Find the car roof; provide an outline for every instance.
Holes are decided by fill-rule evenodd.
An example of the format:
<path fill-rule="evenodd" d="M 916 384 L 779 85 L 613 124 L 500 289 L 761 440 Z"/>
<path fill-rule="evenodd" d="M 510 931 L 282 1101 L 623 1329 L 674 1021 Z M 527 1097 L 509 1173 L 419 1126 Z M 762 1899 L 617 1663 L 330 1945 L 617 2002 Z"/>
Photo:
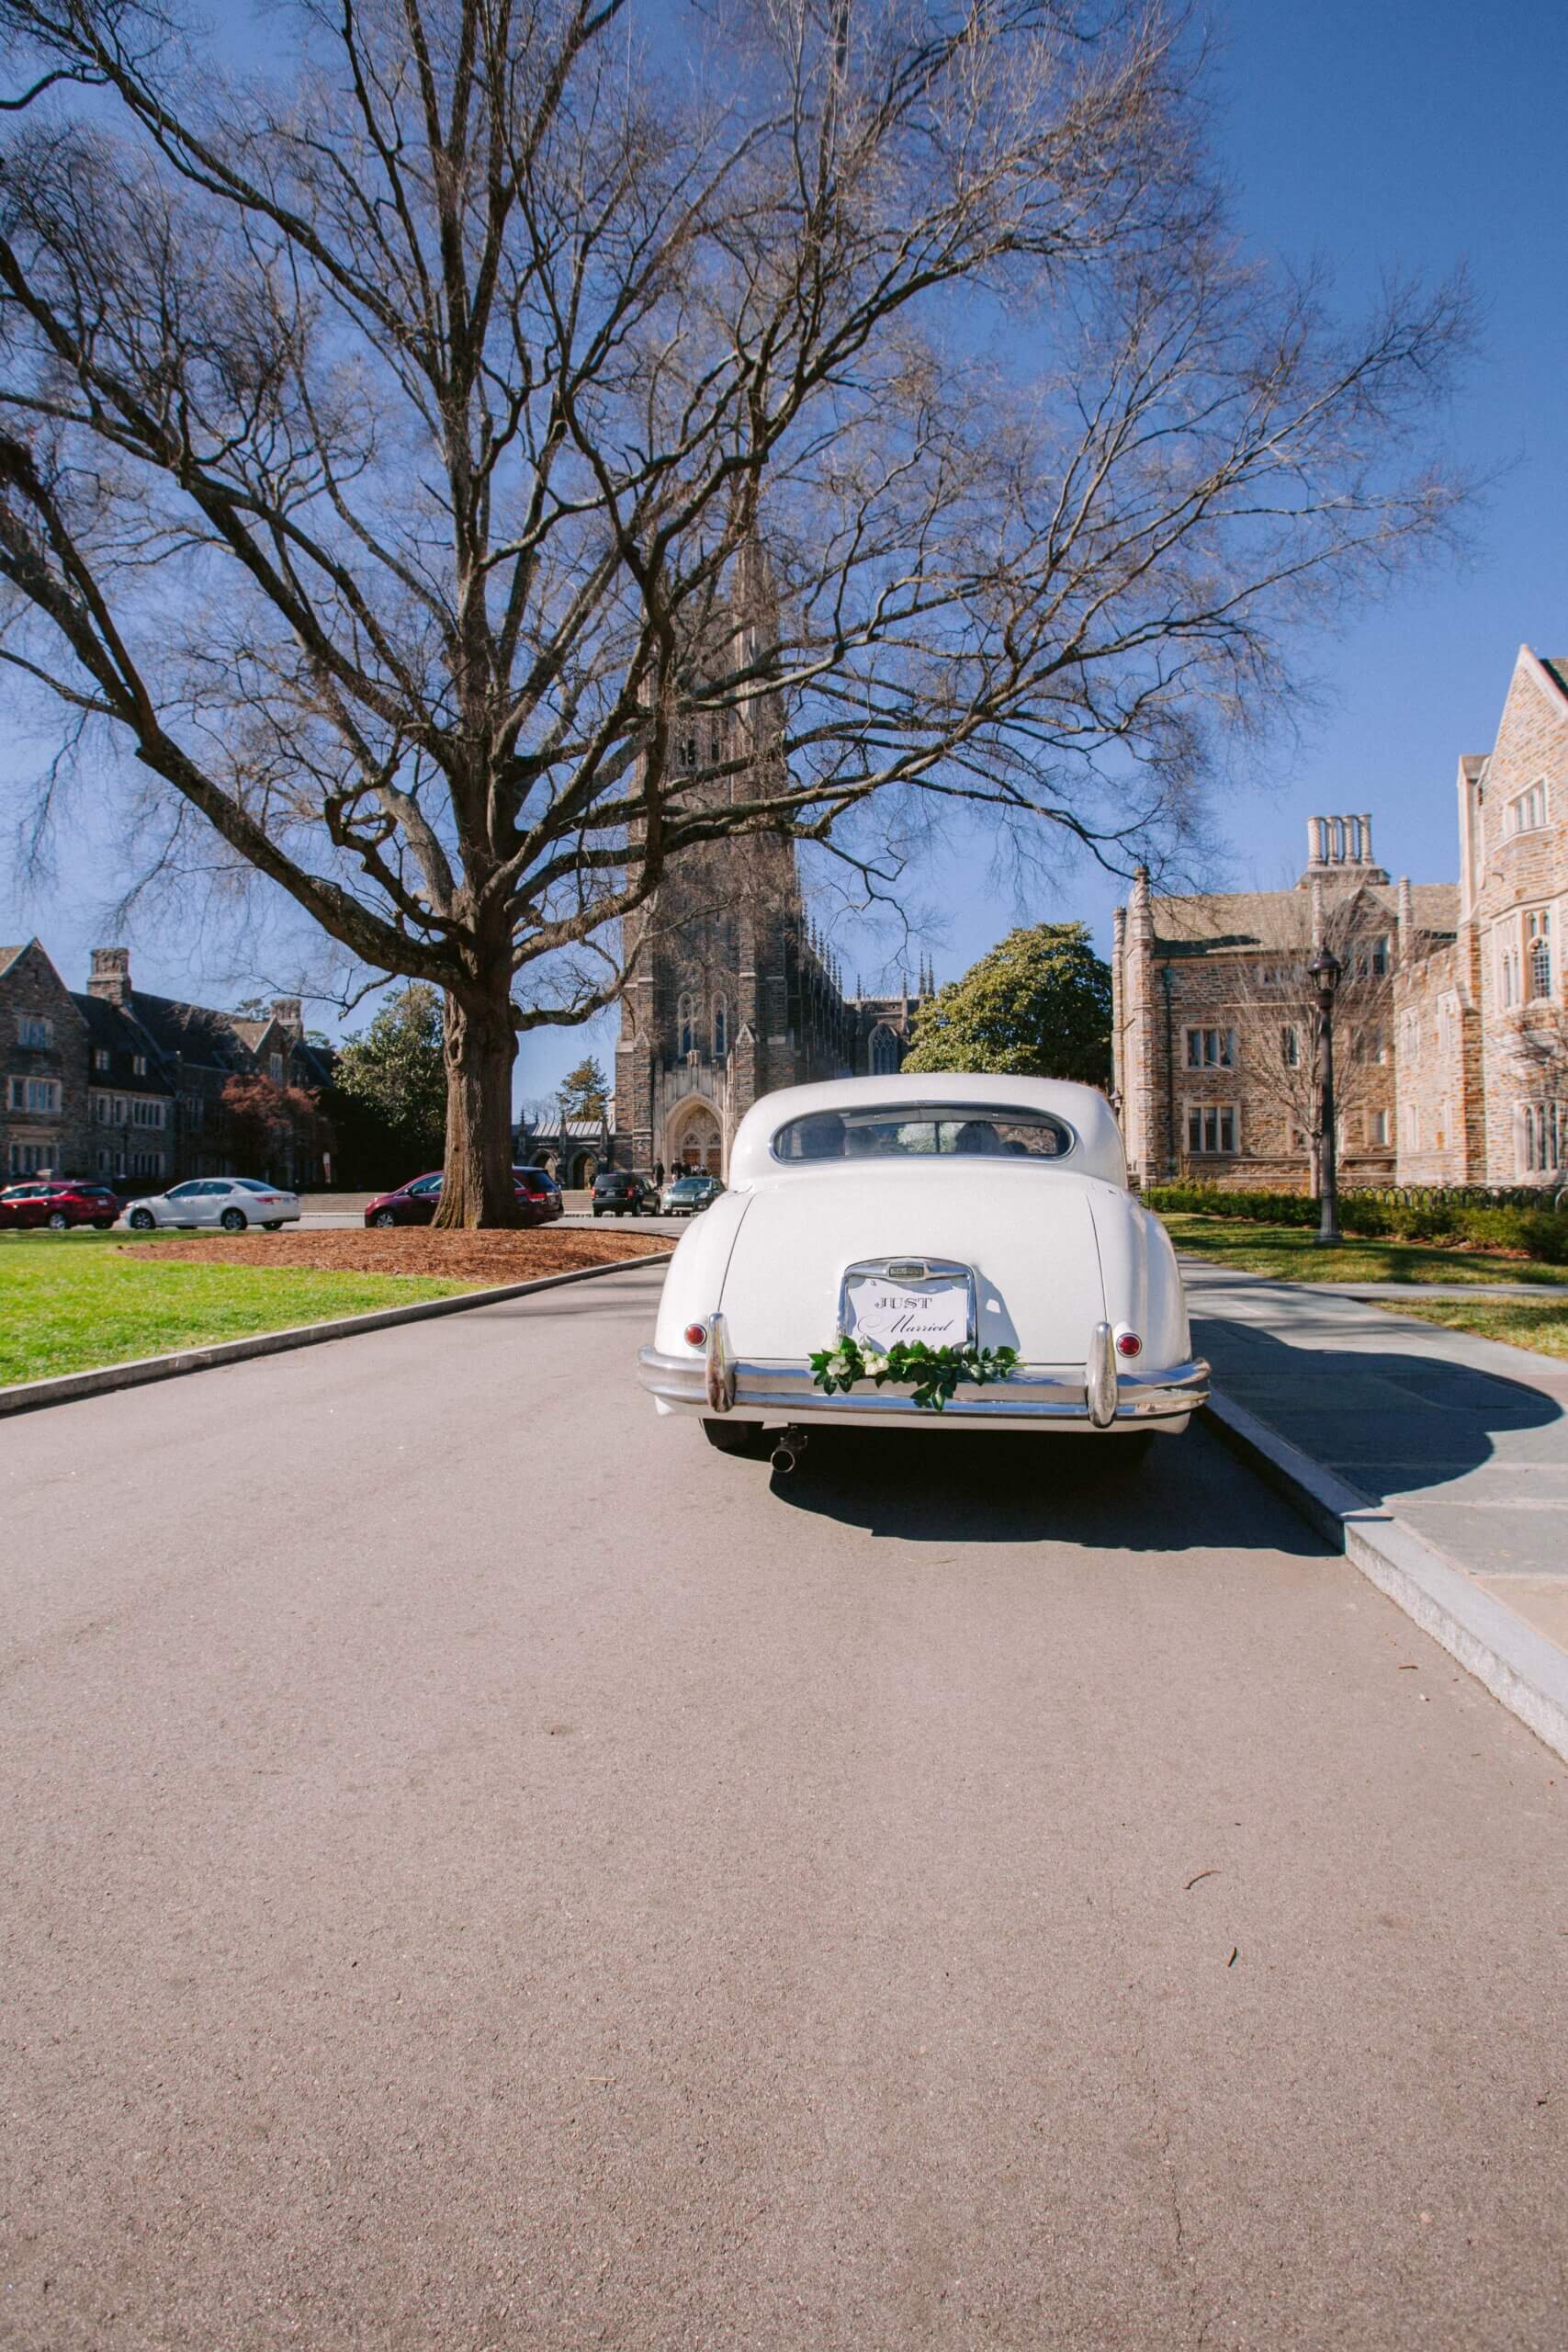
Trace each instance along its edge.
<path fill-rule="evenodd" d="M 761 1098 L 741 1119 L 730 1154 L 730 1180 L 750 1182 L 783 1176 L 787 1170 L 771 1153 L 772 1136 L 787 1121 L 812 1114 L 905 1106 L 910 1110 L 934 1103 L 977 1110 L 1008 1107 L 1053 1114 L 1071 1128 L 1077 1142 L 1064 1162 L 1048 1162 L 1124 1187 L 1125 1170 L 1121 1136 L 1106 1096 L 1096 1088 L 1064 1080 L 964 1072 L 917 1073 L 906 1071 L 888 1076 L 842 1080 L 778 1090 Z M 823 1159 L 788 1168 L 791 1177 L 842 1169 L 843 1162 Z"/>

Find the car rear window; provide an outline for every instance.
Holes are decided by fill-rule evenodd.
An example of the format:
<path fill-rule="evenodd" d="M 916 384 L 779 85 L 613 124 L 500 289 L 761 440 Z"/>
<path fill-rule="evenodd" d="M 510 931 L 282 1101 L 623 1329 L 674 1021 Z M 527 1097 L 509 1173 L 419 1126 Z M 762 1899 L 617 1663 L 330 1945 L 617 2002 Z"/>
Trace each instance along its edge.
<path fill-rule="evenodd" d="M 886 1104 L 807 1114 L 785 1123 L 772 1137 L 773 1155 L 785 1163 L 869 1159 L 977 1157 L 1059 1160 L 1071 1151 L 1076 1137 L 1066 1123 L 1046 1112 L 1005 1106 L 932 1103 Z"/>

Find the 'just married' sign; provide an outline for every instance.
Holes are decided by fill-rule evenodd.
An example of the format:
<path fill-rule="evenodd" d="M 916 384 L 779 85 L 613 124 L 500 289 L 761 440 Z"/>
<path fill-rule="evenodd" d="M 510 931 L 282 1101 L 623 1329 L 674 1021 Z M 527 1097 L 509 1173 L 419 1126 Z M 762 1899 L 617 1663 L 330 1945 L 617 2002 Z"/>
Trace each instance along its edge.
<path fill-rule="evenodd" d="M 885 1352 L 897 1343 L 921 1341 L 934 1348 L 964 1345 L 969 1338 L 969 1285 L 962 1276 L 932 1278 L 917 1285 L 897 1283 L 880 1276 L 853 1276 L 845 1284 L 844 1333 L 863 1347 Z"/>

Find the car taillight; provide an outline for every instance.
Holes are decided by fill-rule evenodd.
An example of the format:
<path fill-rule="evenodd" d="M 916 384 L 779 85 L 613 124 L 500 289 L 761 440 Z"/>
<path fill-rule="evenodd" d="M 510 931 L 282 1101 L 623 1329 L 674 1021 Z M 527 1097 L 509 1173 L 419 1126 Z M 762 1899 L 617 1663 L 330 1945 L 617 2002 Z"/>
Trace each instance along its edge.
<path fill-rule="evenodd" d="M 694 1322 L 686 1326 L 683 1336 L 687 1343 L 694 1347 L 705 1345 L 707 1339 L 706 1326 L 699 1322 Z"/>
<path fill-rule="evenodd" d="M 1116 1340 L 1116 1348 L 1121 1354 L 1128 1358 L 1135 1357 L 1141 1353 L 1143 1342 L 1138 1335 L 1131 1331 L 1122 1333 Z"/>

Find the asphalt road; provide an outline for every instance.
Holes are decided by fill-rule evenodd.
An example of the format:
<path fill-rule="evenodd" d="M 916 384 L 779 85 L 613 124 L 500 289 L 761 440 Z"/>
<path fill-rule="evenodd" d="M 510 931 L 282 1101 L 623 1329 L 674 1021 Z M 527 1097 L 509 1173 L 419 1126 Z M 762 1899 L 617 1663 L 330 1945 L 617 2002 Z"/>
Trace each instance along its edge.
<path fill-rule="evenodd" d="M 652 1416 L 630 1379 L 658 1278 L 635 1272 L 487 1310 L 23 1417 L 0 1432 L 6 1755 L 0 2342 L 52 2352 L 745 2347 L 1541 2347 L 1568 2340 L 1568 1807 L 1562 1767 L 1202 1434 L 1166 1442 L 1136 1481 L 1068 1441 L 841 1438 L 783 1484 Z"/>

